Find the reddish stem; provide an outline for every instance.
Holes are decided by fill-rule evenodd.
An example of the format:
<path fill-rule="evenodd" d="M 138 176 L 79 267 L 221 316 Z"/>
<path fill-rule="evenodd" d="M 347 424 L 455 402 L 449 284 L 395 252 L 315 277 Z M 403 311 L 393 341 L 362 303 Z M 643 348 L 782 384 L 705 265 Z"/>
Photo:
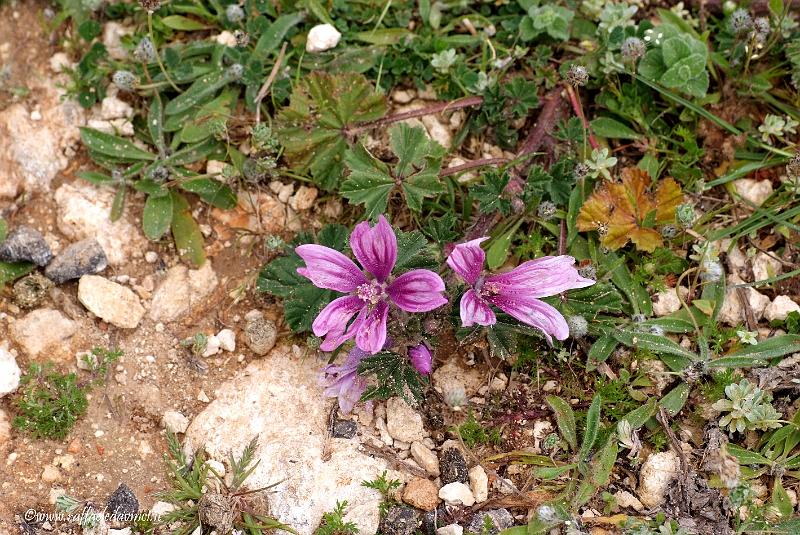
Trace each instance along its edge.
<path fill-rule="evenodd" d="M 493 165 L 502 165 L 508 163 L 509 160 L 505 158 L 485 158 L 467 162 L 463 164 L 446 168 L 440 172 L 439 176 L 443 177 L 459 173 L 474 168 Z"/>
<path fill-rule="evenodd" d="M 599 149 L 599 145 L 594 137 L 589 124 L 584 115 L 582 107 L 578 96 L 572 86 L 567 85 L 566 89 L 574 112 L 581 121 L 588 134 L 589 142 L 593 149 Z"/>
<path fill-rule="evenodd" d="M 355 125 L 349 129 L 347 133 L 352 136 L 357 135 L 363 131 L 405 120 L 443 112 L 447 111 L 451 111 L 467 107 L 477 106 L 483 103 L 483 96 L 471 96 L 448 102 L 439 102 L 431 105 L 401 113 L 391 115 L 378 119 Z"/>

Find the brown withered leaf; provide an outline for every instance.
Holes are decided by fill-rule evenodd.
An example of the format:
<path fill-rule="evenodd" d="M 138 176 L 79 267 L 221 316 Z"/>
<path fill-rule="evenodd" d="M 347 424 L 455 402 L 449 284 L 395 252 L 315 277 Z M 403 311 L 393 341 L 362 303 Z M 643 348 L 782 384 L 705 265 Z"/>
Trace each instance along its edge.
<path fill-rule="evenodd" d="M 680 186 L 671 178 L 660 180 L 654 191 L 650 191 L 651 180 L 647 172 L 635 167 L 628 167 L 621 172 L 621 182 L 605 182 L 583 204 L 577 219 L 577 228 L 581 231 L 597 230 L 600 235 L 602 244 L 612 250 L 621 249 L 629 240 L 634 243 L 637 249 L 651 252 L 663 243 L 661 233 L 656 227 L 675 222 L 675 210 L 682 202 L 683 196 Z"/>

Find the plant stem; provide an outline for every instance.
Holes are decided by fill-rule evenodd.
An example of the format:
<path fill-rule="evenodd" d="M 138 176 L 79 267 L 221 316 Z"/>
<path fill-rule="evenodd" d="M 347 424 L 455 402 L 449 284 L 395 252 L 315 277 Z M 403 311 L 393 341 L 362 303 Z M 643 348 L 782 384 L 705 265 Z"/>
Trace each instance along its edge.
<path fill-rule="evenodd" d="M 505 158 L 484 158 L 482 159 L 474 160 L 463 164 L 447 168 L 441 171 L 439 175 L 441 177 L 450 176 L 473 168 L 496 165 L 502 165 L 507 163 L 510 161 Z"/>
<path fill-rule="evenodd" d="M 164 75 L 166 79 L 175 91 L 179 93 L 183 92 L 177 87 L 165 68 L 160 57 L 160 53 L 157 49 L 155 56 L 160 69 Z M 148 25 L 148 35 L 151 41 L 151 42 L 155 43 L 153 30 L 152 19 L 152 12 L 148 11 L 147 13 Z"/>
<path fill-rule="evenodd" d="M 259 90 L 254 102 L 256 106 L 256 124 L 260 124 L 260 110 L 261 102 L 266 95 L 269 89 L 277 76 L 285 55 L 288 42 L 284 42 L 278 56 L 268 77 L 263 85 Z"/>
<path fill-rule="evenodd" d="M 571 85 L 567 85 L 566 88 L 573 110 L 576 115 L 581 121 L 585 131 L 588 135 L 589 142 L 593 149 L 599 149 L 599 145 L 591 131 L 590 126 L 584 115 L 579 95 L 577 93 Z"/>
<path fill-rule="evenodd" d="M 358 124 L 348 128 L 346 134 L 349 136 L 356 136 L 364 131 L 409 119 L 469 107 L 482 105 L 483 101 L 483 96 L 471 96 L 448 102 L 440 102 L 417 109 L 388 116 L 378 119 Z"/>

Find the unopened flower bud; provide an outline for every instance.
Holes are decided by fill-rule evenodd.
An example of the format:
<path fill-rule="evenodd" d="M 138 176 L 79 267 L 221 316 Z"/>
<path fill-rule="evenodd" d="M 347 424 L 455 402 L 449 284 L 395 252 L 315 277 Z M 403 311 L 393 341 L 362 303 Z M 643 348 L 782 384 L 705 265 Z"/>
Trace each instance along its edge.
<path fill-rule="evenodd" d="M 730 26 L 733 33 L 740 35 L 749 31 L 753 26 L 753 20 L 750 14 L 744 9 L 739 8 L 730 15 Z"/>
<path fill-rule="evenodd" d="M 621 46 L 621 54 L 626 60 L 634 62 L 644 56 L 646 52 L 646 45 L 642 40 L 636 37 L 630 37 L 625 40 Z"/>
<path fill-rule="evenodd" d="M 232 23 L 237 23 L 241 21 L 245 18 L 245 13 L 241 6 L 234 4 L 229 4 L 226 9 L 226 18 Z"/>
<path fill-rule="evenodd" d="M 138 61 L 145 63 L 149 63 L 155 61 L 156 57 L 156 49 L 149 37 L 145 36 L 138 44 L 133 53 L 134 58 Z"/>
<path fill-rule="evenodd" d="M 118 70 L 112 76 L 112 82 L 120 89 L 126 91 L 133 91 L 138 83 L 138 79 L 132 72 L 124 70 Z"/>
<path fill-rule="evenodd" d="M 550 219 L 555 216 L 556 212 L 556 208 L 555 204 L 549 201 L 542 201 L 539 205 L 537 211 L 538 217 L 546 221 Z"/>
<path fill-rule="evenodd" d="M 666 239 L 670 239 L 674 238 L 677 234 L 677 230 L 675 226 L 671 225 L 665 225 L 661 230 L 662 237 Z"/>
<path fill-rule="evenodd" d="M 583 66 L 579 65 L 572 65 L 567 72 L 566 77 L 567 82 L 572 85 L 576 87 L 580 86 L 584 86 L 588 82 L 589 76 L 587 69 Z"/>

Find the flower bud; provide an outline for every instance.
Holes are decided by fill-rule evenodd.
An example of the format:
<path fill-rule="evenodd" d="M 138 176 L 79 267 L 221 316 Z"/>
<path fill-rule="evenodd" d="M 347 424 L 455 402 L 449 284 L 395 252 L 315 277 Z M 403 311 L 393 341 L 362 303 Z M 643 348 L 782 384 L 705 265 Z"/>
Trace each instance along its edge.
<path fill-rule="evenodd" d="M 236 41 L 236 46 L 240 48 L 246 47 L 250 41 L 250 35 L 246 32 L 242 30 L 235 30 L 234 33 L 234 37 Z"/>
<path fill-rule="evenodd" d="M 551 219 L 556 213 L 556 208 L 555 204 L 549 201 L 544 201 L 539 204 L 537 211 L 538 217 L 546 221 Z"/>
<path fill-rule="evenodd" d="M 161 6 L 160 0 L 139 0 L 140 6 L 146 11 L 150 12 L 154 12 L 158 10 Z"/>
<path fill-rule="evenodd" d="M 241 78 L 243 74 L 244 68 L 242 64 L 236 63 L 228 67 L 227 73 L 229 77 L 237 80 Z"/>
<path fill-rule="evenodd" d="M 588 332 L 588 321 L 584 317 L 579 315 L 574 315 L 576 316 L 571 316 L 566 319 L 569 328 L 569 332 L 571 337 L 576 339 L 583 338 Z"/>
<path fill-rule="evenodd" d="M 124 70 L 118 70 L 112 76 L 112 82 L 120 89 L 126 91 L 133 91 L 138 84 L 138 79 L 132 72 Z"/>
<path fill-rule="evenodd" d="M 745 10 L 740 8 L 733 12 L 730 17 L 730 27 L 733 33 L 740 35 L 749 31 L 753 26 L 753 20 L 750 14 Z"/>
<path fill-rule="evenodd" d="M 226 9 L 226 19 L 232 23 L 237 23 L 242 21 L 245 17 L 245 13 L 241 6 L 234 4 L 229 4 Z"/>
<path fill-rule="evenodd" d="M 141 39 L 133 53 L 134 58 L 138 61 L 145 63 L 149 63 L 156 60 L 156 49 L 149 37 L 146 36 Z"/>
<path fill-rule="evenodd" d="M 583 66 L 579 65 L 572 65 L 567 72 L 566 77 L 565 77 L 568 83 L 576 87 L 583 86 L 588 82 L 589 76 L 587 69 Z"/>
<path fill-rule="evenodd" d="M 666 239 L 670 239 L 674 238 L 677 234 L 677 230 L 675 226 L 671 225 L 665 225 L 661 230 L 662 237 Z"/>
<path fill-rule="evenodd" d="M 636 37 L 630 37 L 625 40 L 621 46 L 621 55 L 628 61 L 635 62 L 646 54 L 646 45 L 642 40 Z"/>

